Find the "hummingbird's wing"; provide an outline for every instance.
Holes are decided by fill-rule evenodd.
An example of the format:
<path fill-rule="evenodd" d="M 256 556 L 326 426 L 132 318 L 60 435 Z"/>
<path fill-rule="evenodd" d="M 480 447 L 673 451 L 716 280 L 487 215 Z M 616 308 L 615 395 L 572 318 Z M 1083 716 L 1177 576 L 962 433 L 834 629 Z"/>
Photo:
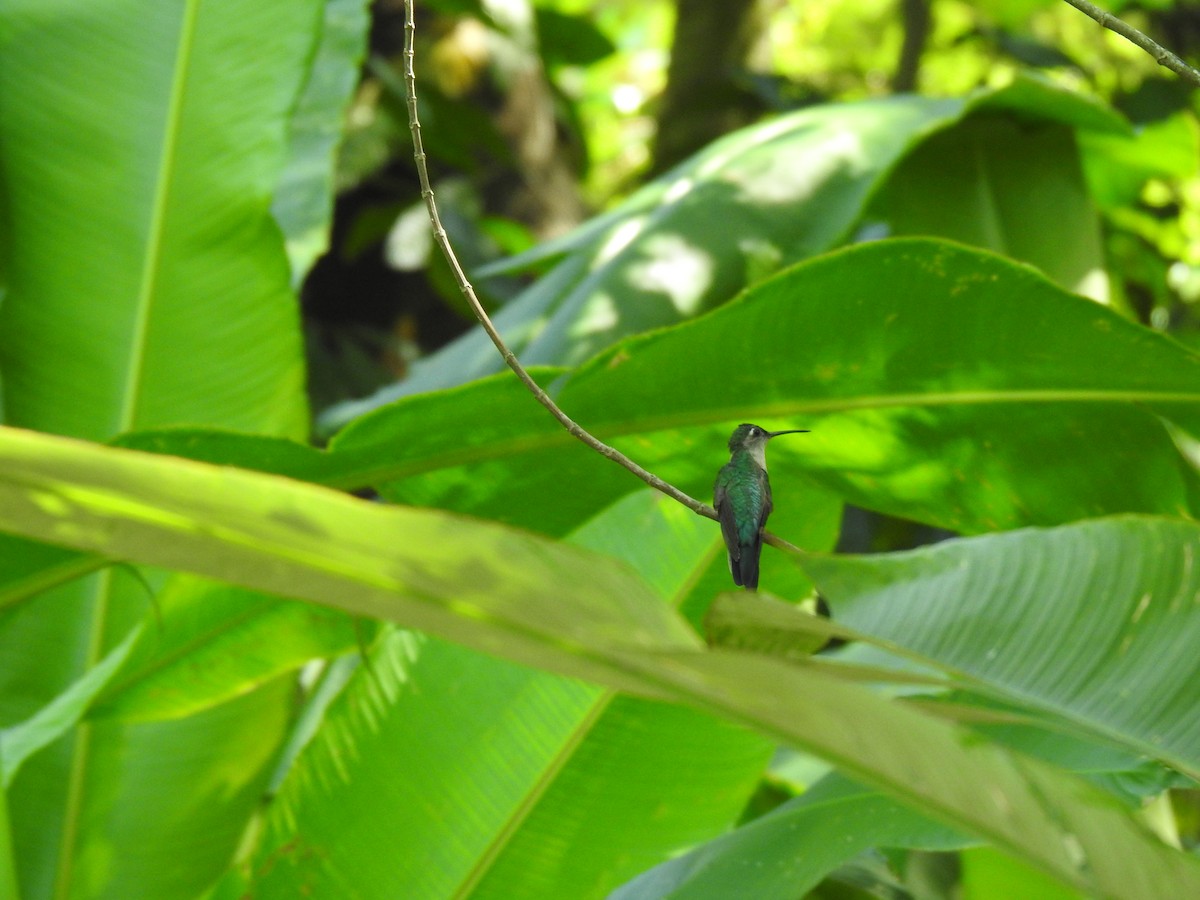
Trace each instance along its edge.
<path fill-rule="evenodd" d="M 740 556 L 740 546 L 733 506 L 724 484 L 718 483 L 714 490 L 714 507 L 717 512 L 723 538 L 729 554 L 731 562 L 736 562 Z"/>
<path fill-rule="evenodd" d="M 735 583 L 750 590 L 757 590 L 758 583 L 762 542 L 762 532 L 773 506 L 769 481 L 766 471 L 759 469 L 756 474 L 761 504 L 757 516 L 753 521 L 755 530 L 750 534 L 741 536 L 738 562 L 734 577 Z M 731 570 L 735 569 L 731 562 Z"/>
<path fill-rule="evenodd" d="M 769 479 L 766 472 L 763 471 L 761 478 L 763 497 L 763 504 L 759 520 L 759 532 L 763 529 L 769 516 L 773 509 L 773 505 L 771 489 Z"/>

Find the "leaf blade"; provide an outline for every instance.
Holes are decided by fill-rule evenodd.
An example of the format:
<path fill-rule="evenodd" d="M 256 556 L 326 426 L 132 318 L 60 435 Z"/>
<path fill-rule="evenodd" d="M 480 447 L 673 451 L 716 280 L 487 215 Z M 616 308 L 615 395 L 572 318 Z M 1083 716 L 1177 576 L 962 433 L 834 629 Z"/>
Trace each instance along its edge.
<path fill-rule="evenodd" d="M 1200 535 L 1192 523 L 1130 517 L 984 536 L 890 557 L 853 559 L 811 558 L 806 564 L 833 607 L 835 619 L 863 633 L 893 641 L 1005 692 L 1011 699 L 1045 709 L 1184 770 L 1200 773 L 1200 727 L 1191 713 L 1200 705 L 1200 670 L 1191 649 L 1200 638 L 1200 616 L 1191 600 L 1200 590 L 1191 560 L 1200 552 Z"/>
<path fill-rule="evenodd" d="M 934 818 L 984 837 L 1071 885 L 1093 893 L 1131 896 L 1200 886 L 1200 862 L 1159 843 L 1106 794 L 1060 772 L 827 674 L 754 656 L 696 649 L 689 631 L 661 605 L 643 606 L 636 580 L 569 549 L 479 523 L 468 525 L 455 555 L 446 556 L 438 523 L 446 514 L 379 507 L 280 479 L 5 430 L 0 433 L 0 522 L 11 528 L 93 549 L 203 569 L 221 563 L 227 577 L 260 589 L 278 590 L 286 577 L 290 592 L 349 610 L 395 616 L 484 650 L 598 680 L 645 696 L 685 701 L 824 756 L 852 775 L 922 809 Z M 539 595 L 568 607 L 569 615 L 546 615 L 542 604 L 527 607 L 525 597 Z M 477 596 L 479 571 L 506 574 L 488 585 L 490 599 Z M 420 521 L 421 537 L 397 541 L 408 522 Z M 889 753 L 878 753 L 874 735 L 889 734 Z M 214 551 L 220 546 L 242 562 L 236 568 Z M 188 528 L 188 520 L 220 522 L 217 527 Z M 503 549 L 501 554 L 478 552 L 474 542 Z M 605 609 L 591 609 L 587 597 L 604 597 Z M 498 631 L 495 622 L 516 622 L 521 629 Z M 472 554 L 470 570 L 460 567 L 463 553 Z M 413 587 L 425 595 L 413 603 Z"/>

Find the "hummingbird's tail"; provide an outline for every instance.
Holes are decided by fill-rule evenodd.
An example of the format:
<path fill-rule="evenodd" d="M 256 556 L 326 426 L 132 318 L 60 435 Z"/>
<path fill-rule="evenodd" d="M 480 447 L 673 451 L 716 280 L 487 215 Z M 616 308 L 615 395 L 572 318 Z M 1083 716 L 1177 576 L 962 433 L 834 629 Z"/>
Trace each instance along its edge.
<path fill-rule="evenodd" d="M 734 581 L 736 585 L 751 591 L 757 591 L 759 579 L 759 564 L 761 552 L 761 541 L 757 540 L 752 543 L 739 543 L 739 551 L 736 560 L 732 554 L 729 555 L 729 567 Z"/>

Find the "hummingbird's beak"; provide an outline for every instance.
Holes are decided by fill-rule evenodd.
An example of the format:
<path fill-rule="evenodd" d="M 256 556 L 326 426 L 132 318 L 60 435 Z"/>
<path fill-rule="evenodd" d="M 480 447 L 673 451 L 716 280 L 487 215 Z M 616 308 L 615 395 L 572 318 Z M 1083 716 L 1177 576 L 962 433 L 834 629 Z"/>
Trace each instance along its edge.
<path fill-rule="evenodd" d="M 795 429 L 791 430 L 785 430 L 770 432 L 768 432 L 768 438 L 773 438 L 781 435 L 793 433 L 809 433 L 809 429 Z"/>

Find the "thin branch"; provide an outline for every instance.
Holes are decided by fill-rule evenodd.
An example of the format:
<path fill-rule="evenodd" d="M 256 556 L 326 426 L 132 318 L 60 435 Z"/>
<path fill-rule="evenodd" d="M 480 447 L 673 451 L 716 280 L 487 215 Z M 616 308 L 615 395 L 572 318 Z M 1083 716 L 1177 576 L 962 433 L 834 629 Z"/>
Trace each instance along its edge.
<path fill-rule="evenodd" d="M 1065 0 L 1071 5 L 1093 19 L 1102 26 L 1120 35 L 1148 53 L 1162 66 L 1170 70 L 1195 86 L 1200 87 L 1200 71 L 1190 66 L 1178 56 L 1170 52 L 1141 32 L 1087 0 Z"/>
<path fill-rule="evenodd" d="M 456 282 L 480 323 L 508 366 L 534 396 L 571 434 L 599 453 L 623 466 L 651 486 L 665 493 L 699 514 L 715 519 L 715 510 L 683 493 L 639 466 L 622 453 L 598 440 L 567 416 L 527 372 L 504 342 L 481 304 L 454 251 L 442 224 L 429 178 L 426 159 L 418 116 L 414 59 L 415 20 L 413 0 L 405 0 L 405 14 L 404 72 L 408 115 L 414 150 L 414 156 L 422 193 L 432 225 L 435 241 L 449 264 Z"/>
<path fill-rule="evenodd" d="M 440 219 L 429 177 L 417 109 L 414 51 L 415 37 L 414 0 L 405 0 L 405 14 L 404 73 L 409 121 L 414 149 L 414 156 L 422 193 L 433 229 L 435 241 L 449 264 L 456 282 L 480 323 L 506 363 L 538 401 L 558 420 L 569 433 L 600 454 L 624 467 L 647 484 L 679 502 L 701 516 L 716 520 L 718 516 L 712 507 L 693 498 L 638 465 L 619 451 L 596 438 L 571 419 L 531 377 L 504 342 L 480 302 L 455 253 Z M 783 550 L 799 553 L 799 548 L 769 533 L 764 533 L 764 542 Z"/>

